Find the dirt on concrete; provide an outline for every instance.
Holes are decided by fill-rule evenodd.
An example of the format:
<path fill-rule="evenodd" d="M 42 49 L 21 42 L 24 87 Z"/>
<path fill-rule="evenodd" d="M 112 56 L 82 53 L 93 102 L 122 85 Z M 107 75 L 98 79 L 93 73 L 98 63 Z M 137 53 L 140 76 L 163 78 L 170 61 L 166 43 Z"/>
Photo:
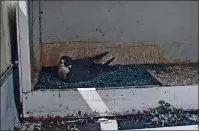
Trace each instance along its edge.
<path fill-rule="evenodd" d="M 193 85 L 197 85 L 198 83 L 198 65 L 173 65 L 168 67 L 167 68 L 166 66 L 164 70 L 160 70 L 154 69 L 149 70 L 150 73 L 164 86 L 178 86 Z"/>

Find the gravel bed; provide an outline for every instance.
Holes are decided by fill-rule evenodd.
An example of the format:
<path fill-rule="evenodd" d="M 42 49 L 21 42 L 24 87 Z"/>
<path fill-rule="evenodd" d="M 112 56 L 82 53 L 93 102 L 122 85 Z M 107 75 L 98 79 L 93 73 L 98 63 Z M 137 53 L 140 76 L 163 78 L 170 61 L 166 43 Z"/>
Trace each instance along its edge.
<path fill-rule="evenodd" d="M 198 83 L 198 66 L 187 66 L 171 65 L 167 64 L 167 65 L 156 64 L 153 64 L 149 65 L 118 65 L 110 66 L 110 71 L 101 73 L 100 75 L 95 78 L 88 81 L 73 83 L 69 83 L 61 81 L 55 76 L 55 67 L 43 67 L 41 71 L 39 76 L 38 81 L 34 89 L 63 89 L 72 88 L 99 87 L 103 88 L 104 87 L 115 87 L 136 86 L 141 86 L 141 87 L 149 85 L 159 85 L 168 86 L 197 85 Z"/>
<path fill-rule="evenodd" d="M 55 72 L 56 68 L 54 67 L 44 67 L 41 71 L 38 81 L 37 85 L 36 85 L 35 89 L 59 89 L 76 88 L 95 87 L 102 87 L 100 88 L 107 87 L 113 87 L 132 86 L 136 86 L 153 85 L 157 85 L 159 84 L 155 82 L 151 76 L 146 70 L 146 68 L 148 69 L 149 67 L 145 65 L 134 65 L 136 66 L 130 65 L 117 65 L 113 66 L 110 66 L 111 70 L 111 71 L 101 73 L 100 75 L 95 78 L 88 81 L 73 83 L 69 83 L 61 81 L 57 78 L 56 79 Z"/>
<path fill-rule="evenodd" d="M 198 66 L 180 66 L 174 65 L 176 66 L 170 66 L 165 68 L 165 70 L 160 70 L 154 69 L 150 70 L 154 77 L 160 81 L 162 85 L 176 86 L 193 85 L 197 85 L 198 83 Z"/>

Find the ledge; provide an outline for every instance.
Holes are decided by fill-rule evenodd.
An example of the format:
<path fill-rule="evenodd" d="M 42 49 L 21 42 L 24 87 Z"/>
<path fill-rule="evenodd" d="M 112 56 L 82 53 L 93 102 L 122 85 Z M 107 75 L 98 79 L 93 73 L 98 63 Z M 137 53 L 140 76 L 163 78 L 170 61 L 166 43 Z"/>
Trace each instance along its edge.
<path fill-rule="evenodd" d="M 198 109 L 198 85 L 191 86 L 168 86 L 160 87 L 138 88 L 133 88 L 133 87 L 117 89 L 105 89 L 107 90 L 100 89 L 96 90 L 95 88 L 83 88 L 75 90 L 51 90 L 37 91 L 26 93 L 24 93 L 23 98 L 24 102 L 23 107 L 24 118 L 36 118 L 38 119 L 46 117 L 46 118 L 51 117 L 78 117 L 93 116 L 100 117 L 104 116 L 123 115 L 131 114 L 133 110 L 140 110 L 138 111 L 146 110 L 149 108 L 154 108 L 158 106 L 158 101 L 163 100 L 169 103 L 177 108 L 190 109 Z M 191 94 L 191 98 L 187 96 Z"/>

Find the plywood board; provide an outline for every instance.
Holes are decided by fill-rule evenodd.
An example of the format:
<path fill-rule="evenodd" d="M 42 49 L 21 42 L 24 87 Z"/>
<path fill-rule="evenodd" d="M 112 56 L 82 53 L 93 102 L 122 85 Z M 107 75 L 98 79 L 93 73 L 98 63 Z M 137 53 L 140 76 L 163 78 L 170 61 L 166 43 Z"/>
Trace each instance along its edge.
<path fill-rule="evenodd" d="M 61 56 L 66 55 L 71 56 L 73 59 L 82 58 L 95 55 L 104 52 L 109 51 L 109 54 L 101 61 L 105 61 L 109 59 L 114 56 L 115 58 L 114 62 L 111 64 L 128 64 L 159 63 L 163 63 L 167 62 L 163 54 L 164 54 L 163 51 L 158 45 L 154 44 L 147 44 L 139 42 L 138 42 L 134 44 L 111 44 L 95 42 L 73 42 L 69 43 L 58 43 L 42 44 L 42 66 L 56 66 Z"/>

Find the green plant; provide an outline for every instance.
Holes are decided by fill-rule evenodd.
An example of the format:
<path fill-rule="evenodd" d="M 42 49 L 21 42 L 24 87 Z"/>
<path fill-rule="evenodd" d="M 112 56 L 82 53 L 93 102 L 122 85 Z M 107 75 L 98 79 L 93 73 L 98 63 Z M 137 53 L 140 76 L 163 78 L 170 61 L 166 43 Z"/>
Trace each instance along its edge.
<path fill-rule="evenodd" d="M 159 101 L 159 106 L 156 108 L 159 114 L 160 113 L 164 114 L 171 113 L 179 113 L 180 111 L 180 109 L 175 108 L 172 106 L 170 106 L 172 105 L 162 100 Z"/>
<path fill-rule="evenodd" d="M 159 101 L 159 105 L 163 106 L 165 103 L 165 101 L 161 100 Z"/>

